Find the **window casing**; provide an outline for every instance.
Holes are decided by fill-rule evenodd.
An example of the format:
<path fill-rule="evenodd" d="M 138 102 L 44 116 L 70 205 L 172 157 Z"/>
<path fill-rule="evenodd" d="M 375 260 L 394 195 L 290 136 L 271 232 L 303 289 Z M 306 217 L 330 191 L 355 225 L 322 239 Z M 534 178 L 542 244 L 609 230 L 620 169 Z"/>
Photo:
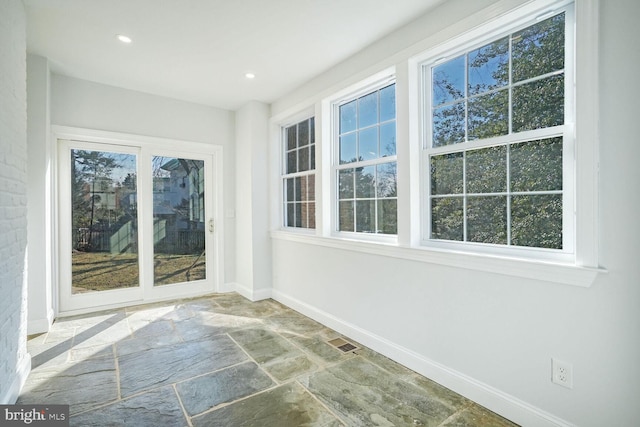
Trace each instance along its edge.
<path fill-rule="evenodd" d="M 550 16 L 518 23 L 502 33 L 483 40 L 466 43 L 421 63 L 423 106 L 423 243 L 429 246 L 512 254 L 517 253 L 537 257 L 560 257 L 573 251 L 573 122 L 573 16 L 571 7 L 563 7 Z"/>
<path fill-rule="evenodd" d="M 289 126 L 282 128 L 283 173 L 281 177 L 283 192 L 283 225 L 286 227 L 308 229 L 314 229 L 316 225 L 315 180 L 315 152 L 315 119 L 312 117 Z"/>
<path fill-rule="evenodd" d="M 331 96 L 314 100 L 319 132 L 317 183 L 318 229 L 315 234 L 273 230 L 274 238 L 329 247 L 531 279 L 588 287 L 603 270 L 598 263 L 598 92 L 598 0 L 586 0 L 575 3 L 571 0 L 533 0 L 500 15 L 490 11 L 484 16 L 474 16 L 470 23 L 457 23 L 451 26 L 457 35 L 437 33 L 420 45 L 411 46 L 397 58 L 380 64 L 385 69 L 354 84 L 352 78 Z M 564 50 L 564 69 L 509 83 L 506 89 L 501 86 L 463 96 L 465 101 L 506 90 L 511 98 L 511 89 L 562 74 L 563 83 L 563 123 L 548 127 L 520 128 L 511 121 L 512 106 L 508 106 L 507 134 L 477 136 L 479 127 L 472 128 L 471 138 L 467 138 L 466 110 L 464 120 L 464 140 L 432 147 L 430 68 L 481 48 L 561 13 L 565 16 Z M 339 169 L 354 167 L 351 163 L 340 164 L 339 125 L 339 107 L 388 84 L 397 79 L 398 114 L 397 125 L 399 138 L 397 164 L 399 174 L 398 227 L 397 235 L 339 231 Z M 474 165 L 494 164 L 497 155 L 505 157 L 500 169 L 510 171 L 499 183 L 510 191 L 499 191 L 489 186 L 490 192 L 470 186 L 461 193 L 444 193 L 446 180 L 436 180 L 435 200 L 449 197 L 472 198 L 470 208 L 481 197 L 506 197 L 510 204 L 518 196 L 545 196 L 556 204 L 561 200 L 562 248 L 557 250 L 557 233 L 540 247 L 527 246 L 523 243 L 505 244 L 431 238 L 431 158 L 446 154 L 463 156 L 462 171 L 474 175 Z M 519 189 L 517 166 L 537 151 L 556 160 L 548 165 L 552 178 L 524 190 Z M 281 123 L 296 112 L 277 109 L 273 122 Z M 436 169 L 446 163 L 443 156 L 434 159 Z M 546 185 L 561 180 L 561 189 Z M 498 238 L 512 240 L 505 230 Z M 526 239 L 529 235 L 520 229 L 515 232 Z M 557 162 L 563 166 L 558 175 Z M 434 107 L 446 107 L 443 102 Z M 527 175 L 520 172 L 520 180 Z"/>
<path fill-rule="evenodd" d="M 397 235 L 397 177 L 395 83 L 387 83 L 368 89 L 365 94 L 334 104 L 334 150 L 335 156 L 332 170 L 336 183 L 335 202 L 336 212 L 335 231 L 342 233 L 362 233 L 384 235 Z"/>

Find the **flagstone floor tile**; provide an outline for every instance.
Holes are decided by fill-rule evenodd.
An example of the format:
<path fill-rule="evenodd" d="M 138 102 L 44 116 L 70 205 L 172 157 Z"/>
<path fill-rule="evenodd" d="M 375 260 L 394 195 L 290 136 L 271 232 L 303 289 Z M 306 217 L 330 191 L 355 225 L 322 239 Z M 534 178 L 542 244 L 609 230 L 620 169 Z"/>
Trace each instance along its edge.
<path fill-rule="evenodd" d="M 166 346 L 159 347 L 124 355 L 118 358 L 120 377 L 120 388 L 123 398 L 144 390 L 172 383 L 221 369 L 238 363 L 247 360 L 246 354 L 227 336 L 221 335 L 208 340 L 198 341 L 192 341 Z"/>
<path fill-rule="evenodd" d="M 174 390 L 170 385 L 127 399 L 121 400 L 110 405 L 70 417 L 70 426 L 85 427 L 102 427 L 107 426 L 130 427 L 158 426 L 167 427 L 182 427 L 186 425 L 187 421 Z"/>
<path fill-rule="evenodd" d="M 221 404 L 231 402 L 243 397 L 251 395 L 275 385 L 273 380 L 253 362 L 247 362 L 195 378 L 176 384 L 176 388 L 188 415 L 197 415 Z"/>
<path fill-rule="evenodd" d="M 319 426 L 337 425 L 337 418 L 316 400 L 298 383 L 289 383 L 272 390 L 253 396 L 217 410 L 193 418 L 193 427 L 218 426 L 232 427 L 241 426 L 281 427 Z"/>
<path fill-rule="evenodd" d="M 48 333 L 28 338 L 28 349 L 32 357 L 32 369 L 17 404 L 70 404 L 70 426 L 153 426 L 198 427 L 202 426 L 245 427 L 431 426 L 446 427 L 514 427 L 513 423 L 395 362 L 273 300 L 251 302 L 235 293 L 143 305 L 56 320 Z M 328 341 L 341 337 L 356 345 L 355 349 L 343 353 Z"/>

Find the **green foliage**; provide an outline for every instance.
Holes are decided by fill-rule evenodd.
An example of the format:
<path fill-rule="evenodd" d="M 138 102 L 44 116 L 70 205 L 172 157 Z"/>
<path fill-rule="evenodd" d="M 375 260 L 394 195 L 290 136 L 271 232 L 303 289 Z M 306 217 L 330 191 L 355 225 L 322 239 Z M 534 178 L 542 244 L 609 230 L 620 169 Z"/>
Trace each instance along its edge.
<path fill-rule="evenodd" d="M 460 241 L 464 240 L 464 222 L 463 197 L 447 197 L 445 198 L 433 198 L 431 201 L 431 217 L 432 221 L 431 228 L 431 238 L 438 239 Z"/>
<path fill-rule="evenodd" d="M 511 210 L 512 220 L 511 241 L 512 245 L 556 249 L 562 249 L 562 195 L 533 195 L 529 196 L 512 196 L 512 206 Z"/>
<path fill-rule="evenodd" d="M 517 86 L 513 88 L 513 112 L 512 127 L 514 132 L 518 132 L 561 125 L 564 121 L 564 75 L 554 75 L 541 80 L 537 80 L 532 82 Z"/>
<path fill-rule="evenodd" d="M 565 15 L 562 13 L 512 34 L 512 76 L 514 82 L 519 82 L 531 78 L 564 69 L 565 21 Z"/>

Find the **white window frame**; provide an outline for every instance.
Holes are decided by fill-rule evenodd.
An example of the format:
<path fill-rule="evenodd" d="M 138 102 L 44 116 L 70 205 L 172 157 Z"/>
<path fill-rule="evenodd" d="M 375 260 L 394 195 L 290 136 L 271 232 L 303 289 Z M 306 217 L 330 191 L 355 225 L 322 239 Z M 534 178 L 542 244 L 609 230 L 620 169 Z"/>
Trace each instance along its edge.
<path fill-rule="evenodd" d="M 329 104 L 331 119 L 330 124 L 331 128 L 330 141 L 325 141 L 321 143 L 330 145 L 331 149 L 330 185 L 331 227 L 331 236 L 343 239 L 357 240 L 393 244 L 398 244 L 398 234 L 369 233 L 353 231 L 342 231 L 338 230 L 339 224 L 338 170 L 357 166 L 374 166 L 385 163 L 395 163 L 398 168 L 398 158 L 397 153 L 393 156 L 380 157 L 377 159 L 344 164 L 340 165 L 339 138 L 339 125 L 340 121 L 339 110 L 340 106 L 388 86 L 396 83 L 395 68 L 390 68 L 376 74 L 335 94 L 332 98 L 324 102 Z M 396 112 L 396 134 L 397 136 L 397 110 Z M 396 136 L 396 151 L 399 144 Z"/>
<path fill-rule="evenodd" d="M 279 124 L 280 160 L 280 218 L 280 227 L 289 231 L 314 233 L 318 225 L 317 216 L 318 218 L 318 205 L 317 201 L 318 195 L 318 176 L 317 172 L 318 168 L 318 146 L 320 145 L 315 131 L 317 125 L 314 113 L 305 112 L 304 114 L 298 115 L 291 119 Z M 299 227 L 287 225 L 287 213 L 286 206 L 288 202 L 286 191 L 286 179 L 302 177 L 314 176 L 314 196 L 313 200 L 315 207 L 314 227 Z M 287 173 L 287 138 L 287 129 L 310 119 L 314 119 L 314 140 L 313 144 L 315 149 L 314 168 L 306 171 Z M 311 129 L 309 129 L 309 137 L 311 137 Z M 312 146 L 311 141 L 308 146 Z"/>
<path fill-rule="evenodd" d="M 307 107 L 315 111 L 316 129 L 316 194 L 317 230 L 313 235 L 282 229 L 279 223 L 279 198 L 272 198 L 273 226 L 271 235 L 275 239 L 455 268 L 563 285 L 590 287 L 599 275 L 608 272 L 598 263 L 598 239 L 599 75 L 599 43 L 598 38 L 599 0 L 580 0 L 575 3 L 575 122 L 575 212 L 570 213 L 574 216 L 575 239 L 574 258 L 561 260 L 533 258 L 512 253 L 507 255 L 476 251 L 443 249 L 421 244 L 423 177 L 421 170 L 422 143 L 421 64 L 441 52 L 457 48 L 462 37 L 469 40 L 502 33 L 504 21 L 527 20 L 571 3 L 564 0 L 533 0 L 514 5 L 505 1 L 459 20 L 373 65 L 359 71 L 340 83 L 336 83 L 273 116 L 271 123 L 275 125 Z M 386 241 L 365 238 L 378 236 L 359 236 L 351 238 L 335 233 L 334 205 L 336 184 L 332 167 L 334 145 L 332 139 L 333 104 L 361 88 L 396 75 L 396 108 L 398 172 L 398 238 Z M 278 165 L 280 148 L 279 128 L 272 126 L 272 164 Z M 279 170 L 274 168 L 276 172 L 272 188 L 277 195 L 279 184 Z"/>
<path fill-rule="evenodd" d="M 420 80 L 419 84 L 421 100 L 420 105 L 421 169 L 421 235 L 420 244 L 425 247 L 437 249 L 562 262 L 574 262 L 576 258 L 575 247 L 575 178 L 575 94 L 574 90 L 575 68 L 575 42 L 574 38 L 575 20 L 572 1 L 561 1 L 536 12 L 517 10 L 459 37 L 453 39 L 424 54 L 418 62 Z M 562 215 L 563 231 L 563 247 L 559 250 L 516 246 L 431 239 L 430 180 L 429 155 L 462 152 L 468 150 L 547 138 L 554 136 L 563 136 L 563 211 Z M 431 147 L 432 122 L 431 117 L 431 68 L 449 60 L 562 12 L 565 12 L 565 54 L 564 125 L 514 133 L 502 136 L 465 142 L 438 147 Z"/>

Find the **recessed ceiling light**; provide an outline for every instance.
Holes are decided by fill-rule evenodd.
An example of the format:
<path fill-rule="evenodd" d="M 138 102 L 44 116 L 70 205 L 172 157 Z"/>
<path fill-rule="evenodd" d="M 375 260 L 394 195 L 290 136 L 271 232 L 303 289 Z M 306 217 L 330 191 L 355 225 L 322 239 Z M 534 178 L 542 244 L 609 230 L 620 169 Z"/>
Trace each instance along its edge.
<path fill-rule="evenodd" d="M 256 77 L 254 73 L 248 72 L 245 75 L 245 77 L 248 79 L 254 79 Z"/>
<path fill-rule="evenodd" d="M 128 44 L 132 42 L 132 39 L 125 35 L 120 34 L 116 35 L 117 39 L 122 42 Z"/>

